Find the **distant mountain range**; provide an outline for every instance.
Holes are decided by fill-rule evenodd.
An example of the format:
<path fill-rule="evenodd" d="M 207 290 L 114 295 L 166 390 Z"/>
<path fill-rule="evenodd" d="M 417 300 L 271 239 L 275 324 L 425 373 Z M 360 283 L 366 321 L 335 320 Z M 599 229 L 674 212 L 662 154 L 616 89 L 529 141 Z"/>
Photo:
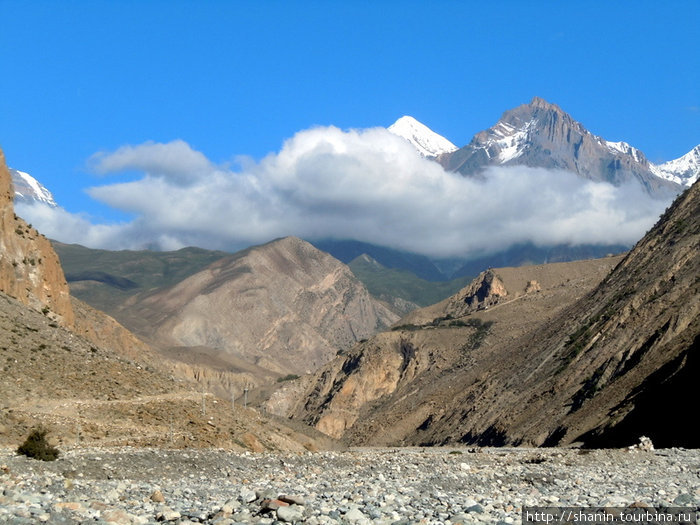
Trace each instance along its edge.
<path fill-rule="evenodd" d="M 489 166 L 523 166 L 567 170 L 589 180 L 610 182 L 616 185 L 631 180 L 641 183 L 650 194 L 667 196 L 691 185 L 700 175 L 700 144 L 679 158 L 660 164 L 651 163 L 641 151 L 625 142 L 611 142 L 593 134 L 559 107 L 535 96 L 531 102 L 506 111 L 494 126 L 476 134 L 468 144 L 460 148 L 411 116 L 403 116 L 386 129 L 390 132 L 407 140 L 424 157 L 434 159 L 447 169 L 468 176 L 480 176 Z M 58 206 L 51 192 L 30 174 L 14 169 L 10 169 L 15 191 L 15 201 L 26 203 L 39 202 L 53 206 Z"/>
<path fill-rule="evenodd" d="M 535 96 L 532 101 L 505 112 L 494 126 L 476 134 L 466 146 L 460 148 L 412 117 L 404 116 L 387 128 L 390 132 L 407 140 L 423 156 L 439 163 L 446 169 L 470 177 L 486 177 L 488 168 L 502 166 L 522 166 L 570 171 L 587 180 L 611 182 L 614 186 L 629 182 L 640 184 L 653 197 L 669 199 L 696 180 L 700 174 L 700 145 L 678 159 L 659 164 L 651 163 L 641 151 L 624 142 L 610 142 L 592 133 L 556 105 Z M 624 251 L 628 246 L 589 245 L 585 246 L 536 246 L 526 243 L 517 244 L 499 253 L 483 257 L 442 260 L 372 245 L 355 240 L 316 240 L 312 241 L 315 246 L 348 264 L 364 253 L 388 269 L 407 270 L 428 281 L 443 281 L 459 277 L 474 276 L 489 266 L 516 266 L 529 263 L 576 260 Z M 10 169 L 15 189 L 15 201 L 25 203 L 39 202 L 53 207 L 57 205 L 50 191 L 29 174 Z"/>
<path fill-rule="evenodd" d="M 289 374 L 298 374 L 314 370 L 329 361 L 337 353 L 391 325 L 404 313 L 416 307 L 406 299 L 390 296 L 385 303 L 373 297 L 347 266 L 301 239 L 288 237 L 232 254 L 189 248 L 168 252 L 94 250 L 77 245 L 54 244 L 64 266 L 73 295 L 110 314 L 172 361 L 181 374 L 203 382 L 220 393 L 243 390 L 246 385 L 259 385 Z M 444 286 L 435 290 L 409 273 L 409 287 L 418 298 L 450 293 Z"/>

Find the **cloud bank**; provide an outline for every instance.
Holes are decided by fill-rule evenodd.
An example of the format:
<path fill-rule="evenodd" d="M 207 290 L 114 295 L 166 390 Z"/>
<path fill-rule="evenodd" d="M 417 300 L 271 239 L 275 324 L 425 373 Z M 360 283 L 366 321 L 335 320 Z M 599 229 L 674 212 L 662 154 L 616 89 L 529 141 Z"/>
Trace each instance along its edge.
<path fill-rule="evenodd" d="M 651 227 L 668 203 L 652 199 L 635 184 L 620 187 L 588 181 L 563 171 L 521 167 L 491 168 L 478 180 L 447 172 L 438 163 L 422 158 L 408 142 L 382 128 L 344 131 L 334 127 L 320 127 L 302 131 L 285 142 L 281 150 L 258 161 L 242 158 L 237 169 L 217 165 L 183 141 L 125 146 L 115 151 L 96 153 L 88 163 L 95 172 L 105 174 L 139 170 L 144 176 L 133 182 L 116 182 L 90 188 L 88 192 L 94 198 L 114 208 L 134 214 L 133 222 L 114 224 L 93 224 L 88 217 L 38 205 L 18 207 L 18 211 L 49 237 L 66 242 L 107 249 L 144 248 L 175 249 L 191 245 L 215 249 L 233 250 L 292 234 L 309 240 L 325 238 L 354 239 L 432 256 L 480 256 L 502 250 L 515 243 L 531 242 L 537 245 L 570 244 L 633 244 Z"/>

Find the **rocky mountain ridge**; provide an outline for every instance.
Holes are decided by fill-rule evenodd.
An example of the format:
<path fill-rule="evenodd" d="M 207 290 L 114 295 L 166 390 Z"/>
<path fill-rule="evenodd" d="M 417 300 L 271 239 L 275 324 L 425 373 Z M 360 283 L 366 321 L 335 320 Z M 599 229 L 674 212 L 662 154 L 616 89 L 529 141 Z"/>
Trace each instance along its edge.
<path fill-rule="evenodd" d="M 649 162 L 642 152 L 623 142 L 609 142 L 593 134 L 559 107 L 535 96 L 531 102 L 505 112 L 494 126 L 476 134 L 470 143 L 457 151 L 441 154 L 437 159 L 446 169 L 470 176 L 480 175 L 488 166 L 511 166 L 518 165 L 570 171 L 585 179 L 608 182 L 618 185 L 630 181 L 639 182 L 650 195 L 667 196 L 678 192 L 681 185 L 691 185 L 700 173 L 695 149 L 679 159 L 657 166 Z"/>

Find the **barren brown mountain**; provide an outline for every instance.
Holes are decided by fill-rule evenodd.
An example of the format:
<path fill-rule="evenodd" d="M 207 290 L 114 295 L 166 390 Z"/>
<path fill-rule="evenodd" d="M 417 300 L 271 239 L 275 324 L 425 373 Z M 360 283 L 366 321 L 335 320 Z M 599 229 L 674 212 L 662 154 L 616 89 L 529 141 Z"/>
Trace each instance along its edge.
<path fill-rule="evenodd" d="M 372 298 L 348 267 L 298 238 L 288 237 L 223 258 L 174 286 L 140 297 L 125 305 L 121 316 L 129 327 L 184 362 L 193 362 L 188 353 L 196 352 L 210 365 L 217 359 L 224 366 L 236 359 L 238 369 L 245 367 L 275 376 L 310 372 L 329 361 L 341 349 L 347 349 L 359 340 L 369 337 L 397 320 L 398 316 L 384 304 Z"/>
<path fill-rule="evenodd" d="M 622 262 L 616 258 L 511 269 L 496 269 L 483 273 L 474 283 L 451 299 L 409 315 L 398 328 L 357 346 L 319 371 L 297 398 L 271 400 L 294 416 L 317 426 L 322 431 L 355 444 L 431 444 L 450 443 L 560 445 L 581 441 L 589 445 L 617 445 L 634 443 L 644 433 L 661 445 L 699 446 L 699 438 L 683 422 L 689 400 L 694 399 L 693 378 L 698 372 L 699 294 L 700 186 L 696 184 L 683 194 Z"/>

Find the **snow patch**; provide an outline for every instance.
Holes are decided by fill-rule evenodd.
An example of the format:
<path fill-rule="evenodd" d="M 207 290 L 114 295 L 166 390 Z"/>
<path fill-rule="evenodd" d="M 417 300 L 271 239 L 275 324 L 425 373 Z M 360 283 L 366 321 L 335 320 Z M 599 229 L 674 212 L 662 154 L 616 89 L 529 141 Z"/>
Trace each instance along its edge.
<path fill-rule="evenodd" d="M 497 159 L 500 164 L 503 164 L 519 157 L 524 153 L 528 140 L 530 129 L 537 124 L 537 119 L 526 122 L 523 126 L 517 127 L 504 122 L 499 122 L 491 131 L 491 135 L 496 138 L 487 140 L 486 150 L 487 152 L 493 147 L 498 152 Z"/>
<path fill-rule="evenodd" d="M 641 151 L 631 146 L 627 143 L 623 141 L 616 142 L 606 141 L 605 140 L 605 144 L 613 151 L 632 156 L 635 161 L 642 163 L 646 162 L 646 158 Z"/>

